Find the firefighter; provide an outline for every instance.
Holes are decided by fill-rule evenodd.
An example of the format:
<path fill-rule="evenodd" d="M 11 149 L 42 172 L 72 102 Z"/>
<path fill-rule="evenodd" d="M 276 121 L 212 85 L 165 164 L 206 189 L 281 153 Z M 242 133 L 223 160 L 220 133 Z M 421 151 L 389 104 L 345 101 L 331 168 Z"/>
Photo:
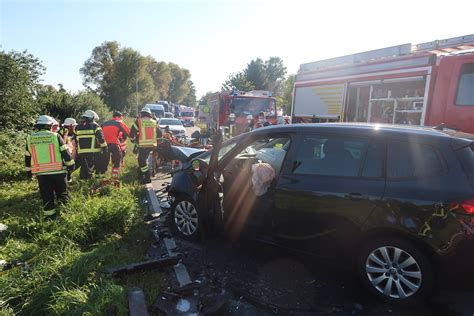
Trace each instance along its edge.
<path fill-rule="evenodd" d="M 75 119 L 73 118 L 66 118 L 61 129 L 57 132 L 61 136 L 68 147 L 68 150 L 72 158 L 75 159 L 76 153 L 76 149 L 75 130 L 77 125 L 78 125 Z"/>
<path fill-rule="evenodd" d="M 122 118 L 122 113 L 118 111 L 113 113 L 113 118 L 110 120 L 102 124 L 102 128 L 104 135 L 108 148 L 109 155 L 106 156 L 105 165 L 106 170 L 111 159 L 112 161 L 112 180 L 118 181 L 119 171 L 121 163 L 122 157 L 121 139 L 123 143 L 129 136 L 130 132 L 128 127 L 123 123 Z"/>
<path fill-rule="evenodd" d="M 54 133 L 58 133 L 60 129 L 60 125 L 58 121 L 56 119 L 52 118 L 53 119 L 53 123 L 51 127 L 51 131 Z"/>
<path fill-rule="evenodd" d="M 66 118 L 64 122 L 62 127 L 59 129 L 58 133 L 62 138 L 67 147 L 68 152 L 71 156 L 71 158 L 75 160 L 77 155 L 77 149 L 75 135 L 75 129 L 77 125 L 76 119 L 72 118 Z M 73 182 L 71 177 L 72 171 L 68 171 L 67 176 L 68 181 L 69 183 Z"/>
<path fill-rule="evenodd" d="M 162 134 L 162 138 L 163 138 L 170 141 L 171 142 L 176 142 L 175 138 L 173 136 L 172 132 L 170 130 L 169 125 L 165 126 L 164 131 Z"/>
<path fill-rule="evenodd" d="M 270 125 L 268 121 L 267 121 L 265 117 L 265 113 L 264 112 L 260 112 L 258 116 L 258 121 L 254 124 L 253 129 L 255 129 L 268 126 Z"/>
<path fill-rule="evenodd" d="M 74 161 L 69 154 L 66 146 L 62 139 L 58 134 L 51 131 L 53 125 L 55 120 L 49 116 L 45 115 L 41 115 L 36 122 L 35 127 L 36 131 L 27 137 L 25 156 L 25 165 L 28 177 L 31 178 L 34 174 L 37 178 L 39 187 L 39 191 L 43 202 L 43 215 L 51 218 L 56 215 L 54 198 L 55 194 L 59 203 L 66 203 L 69 199 L 67 190 L 68 186 L 66 174 L 68 170 L 74 170 Z"/>
<path fill-rule="evenodd" d="M 136 144 L 138 151 L 138 156 L 139 178 L 140 183 L 145 184 L 151 182 L 149 166 L 148 167 L 147 161 L 150 153 L 156 149 L 157 141 L 157 136 L 159 132 L 157 121 L 152 118 L 152 114 L 150 108 L 144 107 L 141 111 L 139 116 L 131 128 L 130 135 L 131 140 Z"/>
<path fill-rule="evenodd" d="M 125 164 L 125 159 L 124 161 L 127 152 L 126 149 L 127 143 L 127 139 L 125 138 L 124 137 L 123 133 L 120 133 L 119 136 L 119 145 L 121 157 L 120 163 L 120 167 L 123 168 L 124 168 Z"/>
<path fill-rule="evenodd" d="M 99 119 L 98 115 L 93 110 L 86 110 L 82 116 L 82 119 L 80 123 L 76 128 L 77 156 L 77 161 L 80 168 L 80 179 L 90 179 L 95 168 L 97 178 L 102 178 L 105 172 L 102 161 L 103 161 L 102 156 L 108 155 L 107 144 L 105 141 L 102 129 L 95 121 Z"/>

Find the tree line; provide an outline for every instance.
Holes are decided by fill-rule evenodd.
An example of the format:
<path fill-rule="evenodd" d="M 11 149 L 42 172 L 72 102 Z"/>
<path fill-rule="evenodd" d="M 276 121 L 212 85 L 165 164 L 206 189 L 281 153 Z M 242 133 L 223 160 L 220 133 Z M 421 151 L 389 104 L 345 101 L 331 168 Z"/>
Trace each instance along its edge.
<path fill-rule="evenodd" d="M 189 70 L 180 67 L 176 64 L 156 60 L 151 56 L 144 56 L 134 49 L 127 47 L 121 47 L 117 41 L 108 41 L 94 48 L 91 55 L 85 62 L 80 71 L 83 78 L 83 83 L 86 88 L 99 94 L 111 110 L 119 110 L 131 114 L 135 113 L 141 105 L 159 100 L 166 100 L 170 102 L 194 107 L 196 103 L 196 91 L 193 83 L 190 78 L 191 74 Z"/>
<path fill-rule="evenodd" d="M 196 91 L 193 83 L 190 79 L 190 71 L 173 63 L 159 62 L 150 56 L 143 56 L 137 51 L 126 47 L 122 47 L 116 42 L 106 42 L 94 48 L 90 56 L 85 62 L 80 71 L 85 89 L 74 93 L 67 91 L 61 83 L 56 86 L 41 84 L 41 78 L 46 69 L 39 59 L 26 51 L 22 52 L 13 51 L 9 52 L 0 51 L 0 114 L 0 130 L 11 129 L 30 129 L 39 114 L 47 114 L 63 121 L 67 117 L 78 117 L 87 109 L 91 109 L 97 112 L 100 117 L 106 117 L 111 111 L 119 110 L 129 115 L 135 115 L 140 107 L 147 103 L 153 103 L 158 100 L 167 100 L 174 103 L 195 106 L 196 102 Z"/>

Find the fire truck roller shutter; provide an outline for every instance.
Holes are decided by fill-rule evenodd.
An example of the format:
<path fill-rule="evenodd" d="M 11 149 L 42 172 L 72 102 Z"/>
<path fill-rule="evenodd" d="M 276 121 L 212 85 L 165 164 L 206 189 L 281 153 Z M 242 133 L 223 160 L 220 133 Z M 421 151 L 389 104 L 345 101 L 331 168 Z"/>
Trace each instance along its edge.
<path fill-rule="evenodd" d="M 310 117 L 314 116 L 318 117 L 335 118 L 341 116 L 343 107 L 344 93 L 345 84 L 331 84 L 329 85 L 323 85 L 303 87 L 296 87 L 295 94 L 294 116 Z"/>

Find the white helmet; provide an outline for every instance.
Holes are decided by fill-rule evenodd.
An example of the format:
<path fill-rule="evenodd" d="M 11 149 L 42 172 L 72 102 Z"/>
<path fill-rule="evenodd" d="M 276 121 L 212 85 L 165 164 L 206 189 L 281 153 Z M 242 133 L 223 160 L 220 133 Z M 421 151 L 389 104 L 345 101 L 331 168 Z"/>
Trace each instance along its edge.
<path fill-rule="evenodd" d="M 95 112 L 91 110 L 86 110 L 82 116 L 84 118 L 88 118 L 92 120 L 98 120 L 99 118 L 99 117 L 96 112 Z"/>
<path fill-rule="evenodd" d="M 55 121 L 56 120 L 47 115 L 43 115 L 39 116 L 36 122 L 37 125 L 53 125 Z"/>
<path fill-rule="evenodd" d="M 152 115 L 152 113 L 150 109 L 151 108 L 145 107 L 139 112 L 143 113 L 147 113 L 151 115 Z"/>
<path fill-rule="evenodd" d="M 78 125 L 75 119 L 73 118 L 66 118 L 63 124 L 65 126 L 74 126 Z"/>

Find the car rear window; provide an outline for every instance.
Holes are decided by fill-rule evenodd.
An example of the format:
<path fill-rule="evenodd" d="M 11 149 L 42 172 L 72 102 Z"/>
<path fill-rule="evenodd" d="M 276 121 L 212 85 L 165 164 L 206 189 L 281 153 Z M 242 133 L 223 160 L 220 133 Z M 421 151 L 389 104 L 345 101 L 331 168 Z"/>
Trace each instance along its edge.
<path fill-rule="evenodd" d="M 474 187 L 474 142 L 469 146 L 467 146 L 460 149 L 456 150 L 456 153 L 462 165 L 462 166 L 469 178 L 472 186 Z"/>
<path fill-rule="evenodd" d="M 436 149 L 430 145 L 411 142 L 393 141 L 388 145 L 388 177 L 391 179 L 406 179 L 433 176 L 443 174 L 446 170 L 444 163 Z"/>

